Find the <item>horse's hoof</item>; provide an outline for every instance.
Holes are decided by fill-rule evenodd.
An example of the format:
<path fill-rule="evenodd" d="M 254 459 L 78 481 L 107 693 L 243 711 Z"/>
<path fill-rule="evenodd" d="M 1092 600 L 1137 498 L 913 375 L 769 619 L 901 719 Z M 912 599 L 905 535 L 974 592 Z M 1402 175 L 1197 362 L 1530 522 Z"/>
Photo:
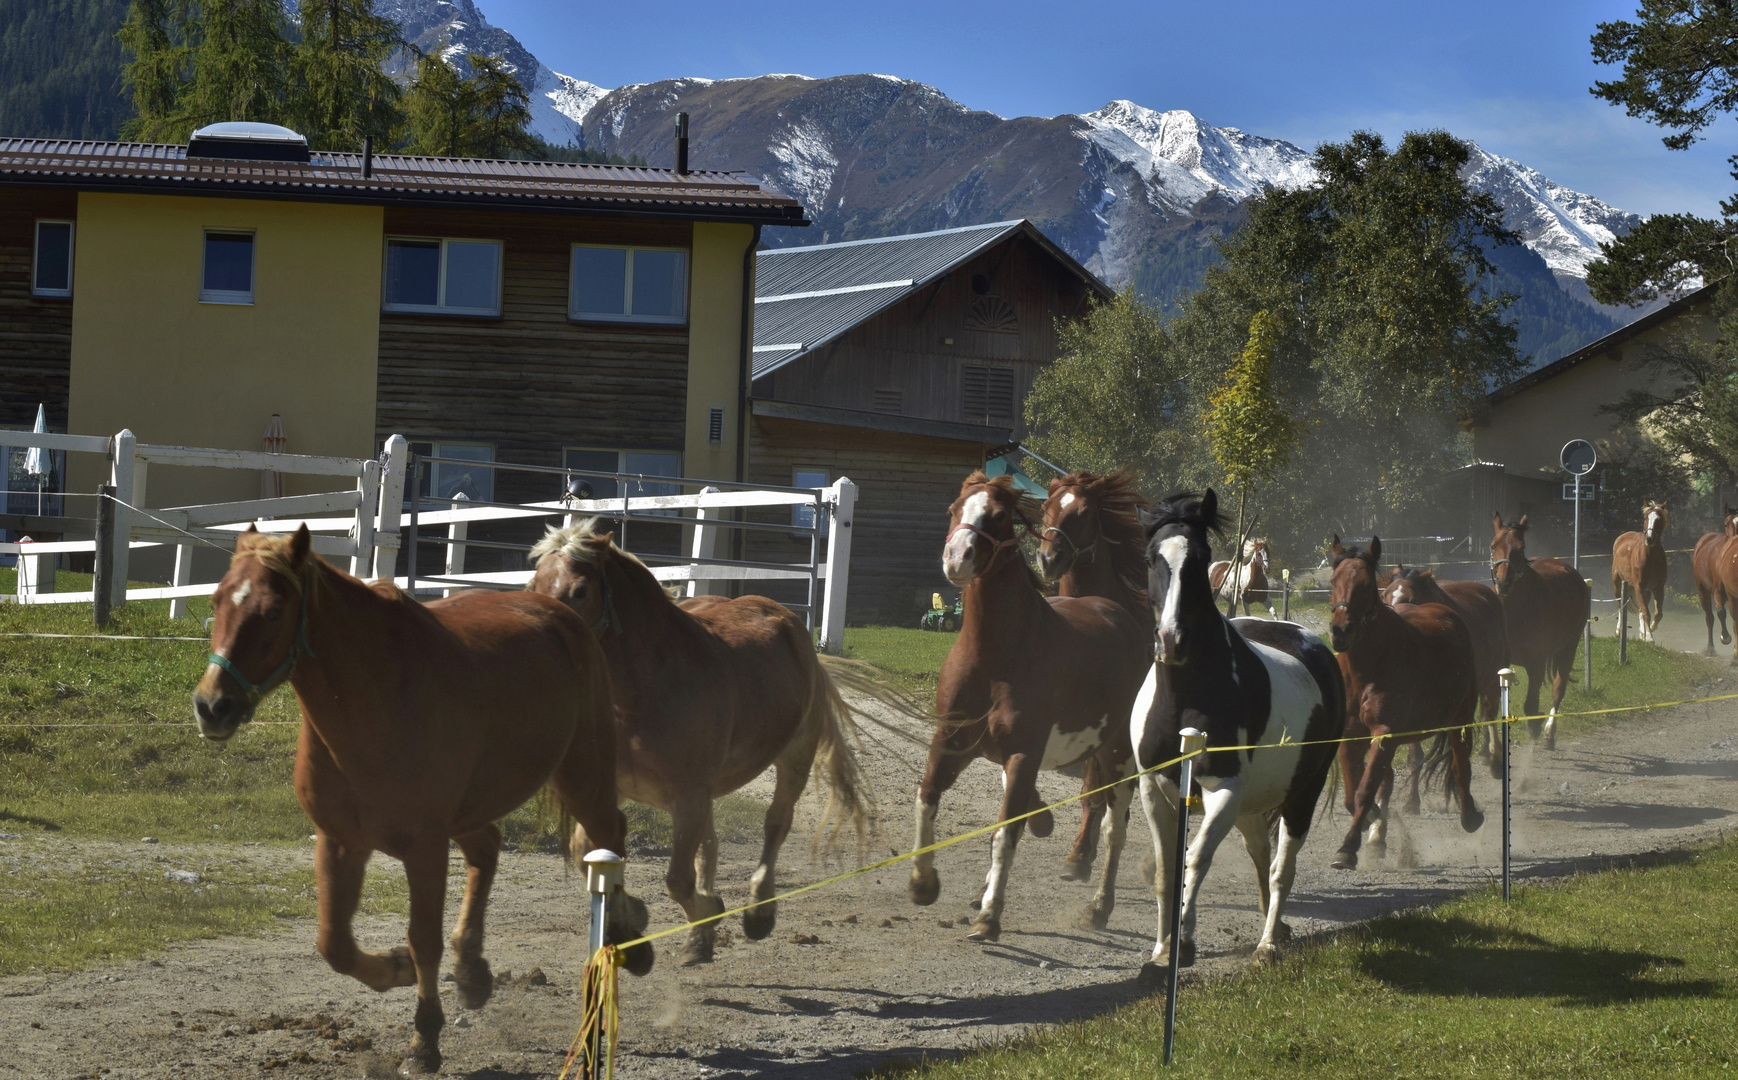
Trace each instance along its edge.
<path fill-rule="evenodd" d="M 1262 944 L 1255 949 L 1252 958 L 1254 963 L 1262 966 L 1277 964 L 1280 958 L 1279 948 L 1272 944 Z"/>
<path fill-rule="evenodd" d="M 1183 940 L 1178 947 L 1178 967 L 1183 968 L 1192 967 L 1196 959 L 1196 947 L 1193 940 Z"/>
<path fill-rule="evenodd" d="M 1732 639 L 1729 632 L 1723 630 L 1720 637 L 1720 643 L 1723 645 L 1728 645 L 1732 643 Z"/>
<path fill-rule="evenodd" d="M 915 905 L 926 906 L 933 904 L 939 896 L 940 890 L 939 876 L 933 867 L 918 868 L 914 867 L 910 875 L 908 886 L 908 896 Z"/>
<path fill-rule="evenodd" d="M 1485 814 L 1476 808 L 1468 810 L 1462 814 L 1461 823 L 1464 832 L 1470 833 L 1478 831 L 1482 826 L 1485 820 Z"/>
<path fill-rule="evenodd" d="M 1110 905 L 1103 905 L 1094 904 L 1089 906 L 1086 913 L 1088 925 L 1095 930 L 1106 930 L 1114 908 Z"/>
<path fill-rule="evenodd" d="M 655 956 L 652 942 L 642 942 L 625 950 L 623 954 L 623 967 L 632 975 L 637 977 L 646 975 L 654 968 Z"/>
<path fill-rule="evenodd" d="M 1082 881 L 1089 880 L 1091 873 L 1091 860 L 1083 858 L 1073 858 L 1065 860 L 1060 879 L 1066 881 Z"/>
<path fill-rule="evenodd" d="M 999 919 L 980 918 L 967 936 L 968 940 L 988 943 L 998 941 L 1000 934 Z"/>
<path fill-rule="evenodd" d="M 680 962 L 682 966 L 693 966 L 712 962 L 714 955 L 714 942 L 711 934 L 696 934 L 689 937 L 682 949 Z"/>
<path fill-rule="evenodd" d="M 1054 828 L 1054 818 L 1051 810 L 1042 810 L 1027 819 L 1030 832 L 1034 837 L 1043 838 L 1050 836 Z"/>
<path fill-rule="evenodd" d="M 1152 991 L 1162 991 L 1167 988 L 1168 978 L 1168 971 L 1166 966 L 1157 962 L 1149 961 L 1144 963 L 1137 975 L 1136 986 L 1142 989 Z"/>
<path fill-rule="evenodd" d="M 418 1076 L 438 1073 L 442 1067 L 443 1059 L 438 1050 L 422 1043 L 420 1037 L 414 1038 L 409 1052 L 400 1065 L 399 1072 L 400 1076 Z"/>
<path fill-rule="evenodd" d="M 1378 839 L 1367 842 L 1366 846 L 1370 854 L 1374 857 L 1380 859 L 1386 858 L 1387 850 L 1385 839 Z"/>
<path fill-rule="evenodd" d="M 743 914 L 743 925 L 745 936 L 751 940 L 762 940 L 769 936 L 775 928 L 776 918 L 776 904 L 768 903 L 751 909 Z"/>
<path fill-rule="evenodd" d="M 1554 727 L 1547 730 L 1543 742 L 1543 748 L 1547 751 L 1554 751 L 1556 748 L 1556 735 Z"/>
<path fill-rule="evenodd" d="M 1331 868 L 1343 870 L 1355 870 L 1358 865 L 1358 854 L 1354 851 L 1341 851 L 1336 854 L 1329 864 Z"/>
<path fill-rule="evenodd" d="M 467 962 L 462 960 L 455 965 L 453 975 L 460 1003 L 466 1009 L 477 1010 L 483 1008 L 491 998 L 494 984 L 489 964 L 483 957 L 477 957 Z"/>

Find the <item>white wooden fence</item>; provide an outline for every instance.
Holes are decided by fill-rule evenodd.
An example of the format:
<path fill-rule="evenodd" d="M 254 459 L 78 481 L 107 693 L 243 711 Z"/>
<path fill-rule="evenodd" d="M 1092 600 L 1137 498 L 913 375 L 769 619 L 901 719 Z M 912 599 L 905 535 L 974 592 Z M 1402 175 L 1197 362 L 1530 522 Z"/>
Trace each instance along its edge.
<path fill-rule="evenodd" d="M 170 599 L 172 616 L 185 616 L 187 598 L 209 596 L 216 582 L 192 582 L 193 550 L 201 543 L 231 549 L 237 533 L 252 525 L 264 532 L 291 532 L 305 524 L 314 535 L 313 550 L 360 577 L 395 576 L 404 518 L 409 442 L 397 434 L 388 439 L 378 460 L 138 444 L 130 429 L 111 438 L 5 431 L 4 444 L 106 456 L 115 501 L 109 607 L 133 600 Z M 415 514 L 419 540 L 447 546 L 440 568 L 394 579 L 404 588 L 431 586 L 446 594 L 465 588 L 514 588 L 529 580 L 530 570 L 466 573 L 468 531 L 472 523 L 529 518 L 572 519 L 593 514 L 634 520 L 658 513 L 654 521 L 692 525 L 693 540 L 687 557 L 652 569 L 661 582 L 688 582 L 688 596 L 704 593 L 718 580 L 809 582 L 809 622 L 820 629 L 821 647 L 833 653 L 842 647 L 856 487 L 846 478 L 816 491 L 708 487 L 695 494 L 466 506 Z M 152 464 L 354 478 L 353 487 L 326 493 L 165 508 L 147 508 L 149 468 Z M 752 527 L 722 519 L 725 510 L 812 505 L 826 520 L 825 559 L 785 565 L 715 558 L 719 529 Z M 71 540 L 45 543 L 0 543 L 0 554 L 19 555 L 18 593 L 10 599 L 27 604 L 96 603 L 95 592 L 48 592 L 42 586 L 58 553 L 95 553 L 97 540 Z M 162 587 L 126 588 L 131 550 L 165 545 L 176 548 L 172 583 Z"/>

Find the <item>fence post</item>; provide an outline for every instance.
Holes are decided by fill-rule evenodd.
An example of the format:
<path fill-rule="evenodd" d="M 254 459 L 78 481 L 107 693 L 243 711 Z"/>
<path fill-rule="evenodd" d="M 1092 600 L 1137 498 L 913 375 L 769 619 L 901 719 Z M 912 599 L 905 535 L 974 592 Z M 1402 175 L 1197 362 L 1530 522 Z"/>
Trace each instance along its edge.
<path fill-rule="evenodd" d="M 111 442 L 111 498 L 101 500 L 111 503 L 115 511 L 111 540 L 111 576 L 108 583 L 110 609 L 125 605 L 129 569 L 131 514 L 126 505 L 137 505 L 135 489 L 136 462 L 136 439 L 130 429 L 122 429 Z"/>
<path fill-rule="evenodd" d="M 444 575 L 450 578 L 465 573 L 466 545 L 457 541 L 462 541 L 468 538 L 468 521 L 456 520 L 449 523 L 448 538 L 451 542 L 447 544 Z M 443 596 L 449 597 L 460 591 L 461 587 L 448 587 L 443 592 Z M 469 501 L 469 497 L 463 491 L 455 492 L 455 501 Z M 454 505 L 449 509 L 462 510 L 462 506 Z"/>
<path fill-rule="evenodd" d="M 1584 625 L 1583 645 L 1584 667 L 1584 691 L 1591 691 L 1593 686 L 1592 679 L 1592 659 L 1591 655 L 1592 633 L 1591 629 L 1592 621 L 1591 611 L 1589 617 Z"/>
<path fill-rule="evenodd" d="M 410 490 L 410 498 L 408 519 L 406 592 L 414 599 L 416 591 L 416 580 L 418 575 L 419 539 L 419 514 L 421 479 L 425 464 L 417 459 L 416 455 L 411 454 L 408 459 L 406 472 Z"/>
<path fill-rule="evenodd" d="M 1510 901 L 1511 834 L 1512 811 L 1511 796 L 1512 787 L 1510 701 L 1510 690 L 1514 676 L 1513 669 L 1506 667 L 1499 670 L 1498 675 L 1501 690 L 1502 744 L 1502 801 L 1501 805 L 1502 827 L 1501 849 L 1502 869 L 1502 892 L 1505 905 Z"/>
<path fill-rule="evenodd" d="M 172 584 L 176 586 L 190 585 L 194 550 L 191 544 L 177 544 L 172 579 Z M 187 617 L 188 599 L 183 596 L 177 596 L 170 600 L 170 618 L 179 619 Z"/>
<path fill-rule="evenodd" d="M 830 519 L 827 566 L 821 624 L 821 650 L 836 655 L 843 651 L 843 644 L 855 504 L 858 492 L 856 485 L 847 478 L 841 478 L 832 485 L 825 499 Z"/>
<path fill-rule="evenodd" d="M 1627 605 L 1626 600 L 1627 586 L 1620 587 L 1617 603 L 1617 616 L 1619 621 L 1618 640 L 1620 665 L 1627 664 Z M 1644 605 L 1641 618 L 1646 618 L 1646 609 Z"/>
<path fill-rule="evenodd" d="M 1289 621 L 1289 600 L 1291 572 L 1290 568 L 1283 568 L 1281 572 L 1282 582 L 1282 617 L 1283 621 Z"/>
<path fill-rule="evenodd" d="M 609 898 L 623 886 L 625 861 L 623 857 L 606 849 L 596 849 L 584 856 L 588 891 L 590 895 L 591 917 L 587 954 L 588 960 L 604 946 L 608 916 Z M 595 1041 L 587 1050 L 580 1075 L 592 1080 L 601 1074 L 597 1068 L 604 1059 L 605 1048 L 602 1044 L 605 1025 L 600 1023 L 596 1028 Z M 589 1014 L 592 1002 L 584 1000 L 581 1006 L 581 1015 Z"/>
<path fill-rule="evenodd" d="M 396 566 L 400 543 L 399 532 L 409 451 L 408 442 L 402 435 L 394 434 L 386 440 L 383 451 L 384 460 L 379 488 L 378 518 L 376 527 L 373 576 L 390 579 L 396 576 Z"/>
<path fill-rule="evenodd" d="M 691 549 L 691 559 L 710 559 L 715 558 L 717 526 L 702 524 L 717 511 L 710 511 L 705 507 L 697 507 Z M 703 581 L 690 578 L 685 594 L 689 597 L 713 594 L 713 581 L 709 579 Z M 707 486 L 701 489 L 700 494 L 704 495 L 721 493 L 719 488 Z M 696 568 L 705 565 L 695 561 L 690 566 Z"/>
<path fill-rule="evenodd" d="M 106 624 L 111 608 L 115 525 L 114 485 L 101 483 L 97 489 L 94 542 L 93 609 L 95 622 L 99 630 Z"/>
<path fill-rule="evenodd" d="M 1181 761 L 1180 773 L 1177 832 L 1172 882 L 1172 904 L 1168 913 L 1170 950 L 1167 978 L 1167 996 L 1164 1027 L 1163 1064 L 1168 1067 L 1172 1062 L 1174 1046 L 1176 1010 L 1180 968 L 1180 931 L 1188 834 L 1188 813 L 1193 782 L 1193 756 Z M 1190 755 L 1206 747 L 1207 735 L 1194 727 L 1181 730 L 1180 747 L 1183 754 Z"/>
<path fill-rule="evenodd" d="M 372 571 L 376 538 L 376 516 L 378 509 L 381 467 L 378 460 L 368 460 L 363 463 L 363 467 L 358 479 L 358 503 L 355 533 L 355 552 L 351 561 L 350 573 L 359 578 L 367 578 Z"/>

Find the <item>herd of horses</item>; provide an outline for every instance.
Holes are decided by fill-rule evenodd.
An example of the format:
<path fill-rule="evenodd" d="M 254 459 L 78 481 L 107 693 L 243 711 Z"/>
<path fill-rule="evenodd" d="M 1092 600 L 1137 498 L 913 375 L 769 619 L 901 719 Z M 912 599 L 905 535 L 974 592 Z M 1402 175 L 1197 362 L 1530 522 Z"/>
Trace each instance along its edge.
<path fill-rule="evenodd" d="M 1465 830 L 1483 822 L 1469 791 L 1474 714 L 1496 715 L 1496 671 L 1512 663 L 1529 669 L 1526 713 L 1537 716 L 1542 683 L 1552 680 L 1549 718 L 1533 732 L 1549 745 L 1590 600 L 1586 582 L 1560 560 L 1526 556 L 1527 520 L 1492 519 L 1491 585 L 1436 580 L 1430 570 L 1380 569 L 1381 545 L 1332 545 L 1331 648 L 1297 623 L 1247 617 L 1248 603 L 1268 604 L 1266 544 L 1247 545 L 1235 581 L 1211 553 L 1226 527 L 1213 490 L 1148 501 L 1127 472 L 1056 478 L 1039 512 L 1006 477 L 968 476 L 949 512 L 941 569 L 962 590 L 963 624 L 938 678 L 933 735 L 918 793 L 909 899 L 932 905 L 942 891 L 932 852 L 939 801 L 970 762 L 983 757 L 1003 770 L 1002 813 L 970 937 L 991 942 L 1000 936 L 1015 849 L 1025 828 L 1046 836 L 1055 824 L 1036 791 L 1040 770 L 1081 769 L 1089 791 L 1063 876 L 1084 879 L 1103 852 L 1089 918 L 1099 928 L 1110 918 L 1130 807 L 1137 787 L 1154 840 L 1159 919 L 1152 964 L 1192 963 L 1198 892 L 1218 845 L 1235 826 L 1257 870 L 1263 928 L 1256 959 L 1270 960 L 1290 934 L 1282 917 L 1299 852 L 1336 755 L 1351 823 L 1333 865 L 1355 869 L 1362 844 L 1384 851 L 1397 748 L 1440 733 L 1430 753 L 1446 764 Z M 416 985 L 417 1004 L 405 1071 L 437 1071 L 443 1015 L 438 986 L 449 841 L 467 862 L 467 883 L 452 943 L 459 1003 L 479 1009 L 494 987 L 482 949 L 484 917 L 502 840 L 496 821 L 544 788 L 575 827 L 567 853 L 626 846 L 623 797 L 669 811 L 674 827 L 665 888 L 691 922 L 722 914 L 711 802 L 772 768 L 775 782 L 743 932 L 755 940 L 773 932 L 776 861 L 812 772 L 830 794 L 820 836 L 863 839 L 872 804 L 854 749 L 857 722 L 838 686 L 852 681 L 848 663 L 817 655 L 801 617 L 762 596 L 670 598 L 650 571 L 594 519 L 552 529 L 532 550 L 535 573 L 526 592 L 468 592 L 422 604 L 387 582 L 363 583 L 314 555 L 306 528 L 283 538 L 245 532 L 213 597 L 210 658 L 193 699 L 201 737 L 228 740 L 274 687 L 290 683 L 302 710 L 294 790 L 315 827 L 320 952 L 332 967 L 378 990 Z M 377 850 L 403 861 L 410 888 L 408 947 L 365 953 L 351 934 L 367 860 Z M 1194 769 L 1204 816 L 1174 881 L 1181 731 L 1204 730 L 1208 747 Z M 1738 511 L 1695 557 L 1718 569 L 1702 599 L 1728 608 L 1738 596 Z M 610 903 L 606 942 L 635 942 L 647 927 L 647 907 L 623 889 Z M 1632 594 L 1650 597 L 1652 550 L 1664 530 L 1664 507 L 1643 536 Z M 692 927 L 679 952 L 683 964 L 711 961 L 717 923 Z M 624 949 L 623 966 L 642 975 L 654 962 L 648 941 Z M 1218 596 L 1242 597 L 1245 618 L 1220 613 Z M 1038 540 L 1035 571 L 1021 552 L 1022 534 Z M 1166 935 L 1173 904 L 1182 905 L 1179 941 Z"/>

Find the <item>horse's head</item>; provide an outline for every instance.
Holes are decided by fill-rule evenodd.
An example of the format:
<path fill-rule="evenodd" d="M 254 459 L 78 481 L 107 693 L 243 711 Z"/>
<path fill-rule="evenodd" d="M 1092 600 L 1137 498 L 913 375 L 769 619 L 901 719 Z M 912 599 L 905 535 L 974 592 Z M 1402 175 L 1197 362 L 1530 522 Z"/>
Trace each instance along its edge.
<path fill-rule="evenodd" d="M 1332 565 L 1330 622 L 1331 644 L 1336 651 L 1343 651 L 1349 647 L 1359 630 L 1374 618 L 1381 603 L 1378 569 L 1381 550 L 1379 537 L 1372 537 L 1368 550 L 1343 546 L 1339 536 L 1334 535 L 1330 549 Z"/>
<path fill-rule="evenodd" d="M 1669 522 L 1668 501 L 1646 500 L 1643 509 L 1644 535 L 1647 543 L 1654 544 L 1661 542 Z"/>
<path fill-rule="evenodd" d="M 1253 568 L 1258 567 L 1264 575 L 1268 569 L 1269 545 L 1265 539 L 1251 539 L 1245 542 L 1245 562 Z"/>
<path fill-rule="evenodd" d="M 1500 596 L 1506 596 L 1515 583 L 1529 568 L 1524 548 L 1528 525 L 1528 515 L 1523 514 L 1517 521 L 1506 525 L 1500 514 L 1496 512 L 1493 516 L 1494 535 L 1491 544 L 1491 560 L 1490 567 L 1495 589 Z"/>
<path fill-rule="evenodd" d="M 252 717 L 263 696 L 288 678 L 298 657 L 307 651 L 307 616 L 319 561 L 312 553 L 310 532 L 305 525 L 288 537 L 267 537 L 252 527 L 238 538 L 230 567 L 211 597 L 213 616 L 208 664 L 192 698 L 201 737 L 223 742 Z"/>
<path fill-rule="evenodd" d="M 1224 532 L 1215 491 L 1209 489 L 1202 495 L 1182 492 L 1156 503 L 1150 511 L 1143 509 L 1140 516 L 1147 537 L 1148 595 L 1155 614 L 1155 661 L 1168 665 L 1185 664 L 1194 633 L 1206 631 L 1199 624 L 1206 617 L 1218 618 L 1208 574 L 1212 558 L 1208 534 Z"/>
<path fill-rule="evenodd" d="M 1437 595 L 1440 591 L 1431 570 L 1414 568 L 1409 569 L 1397 564 L 1392 573 L 1381 580 L 1380 587 L 1383 600 L 1391 606 L 1402 604 L 1416 604 L 1438 602 Z"/>
<path fill-rule="evenodd" d="M 601 636 L 614 622 L 614 605 L 608 581 L 606 562 L 614 550 L 613 531 L 603 530 L 596 518 L 589 518 L 567 527 L 550 527 L 528 555 L 536 568 L 526 590 L 552 596 L 574 610 L 595 633 Z"/>
<path fill-rule="evenodd" d="M 1052 480 L 1043 511 L 1041 539 L 1037 555 L 1038 570 L 1045 581 L 1056 581 L 1069 571 L 1078 559 L 1089 559 L 1103 538 L 1097 501 L 1092 490 L 1090 474 L 1076 472 Z"/>
<path fill-rule="evenodd" d="M 1723 507 L 1723 532 L 1728 536 L 1738 536 L 1738 510 L 1730 507 Z"/>
<path fill-rule="evenodd" d="M 1030 529 L 1030 523 L 1020 506 L 1020 494 L 1007 476 L 989 477 L 976 471 L 964 481 L 959 495 L 949 508 L 950 520 L 942 558 L 943 573 L 952 584 L 963 587 L 987 572 L 1011 548 L 1017 548 L 1017 528 L 1023 525 Z M 1012 557 L 1020 558 L 1017 549 Z"/>

